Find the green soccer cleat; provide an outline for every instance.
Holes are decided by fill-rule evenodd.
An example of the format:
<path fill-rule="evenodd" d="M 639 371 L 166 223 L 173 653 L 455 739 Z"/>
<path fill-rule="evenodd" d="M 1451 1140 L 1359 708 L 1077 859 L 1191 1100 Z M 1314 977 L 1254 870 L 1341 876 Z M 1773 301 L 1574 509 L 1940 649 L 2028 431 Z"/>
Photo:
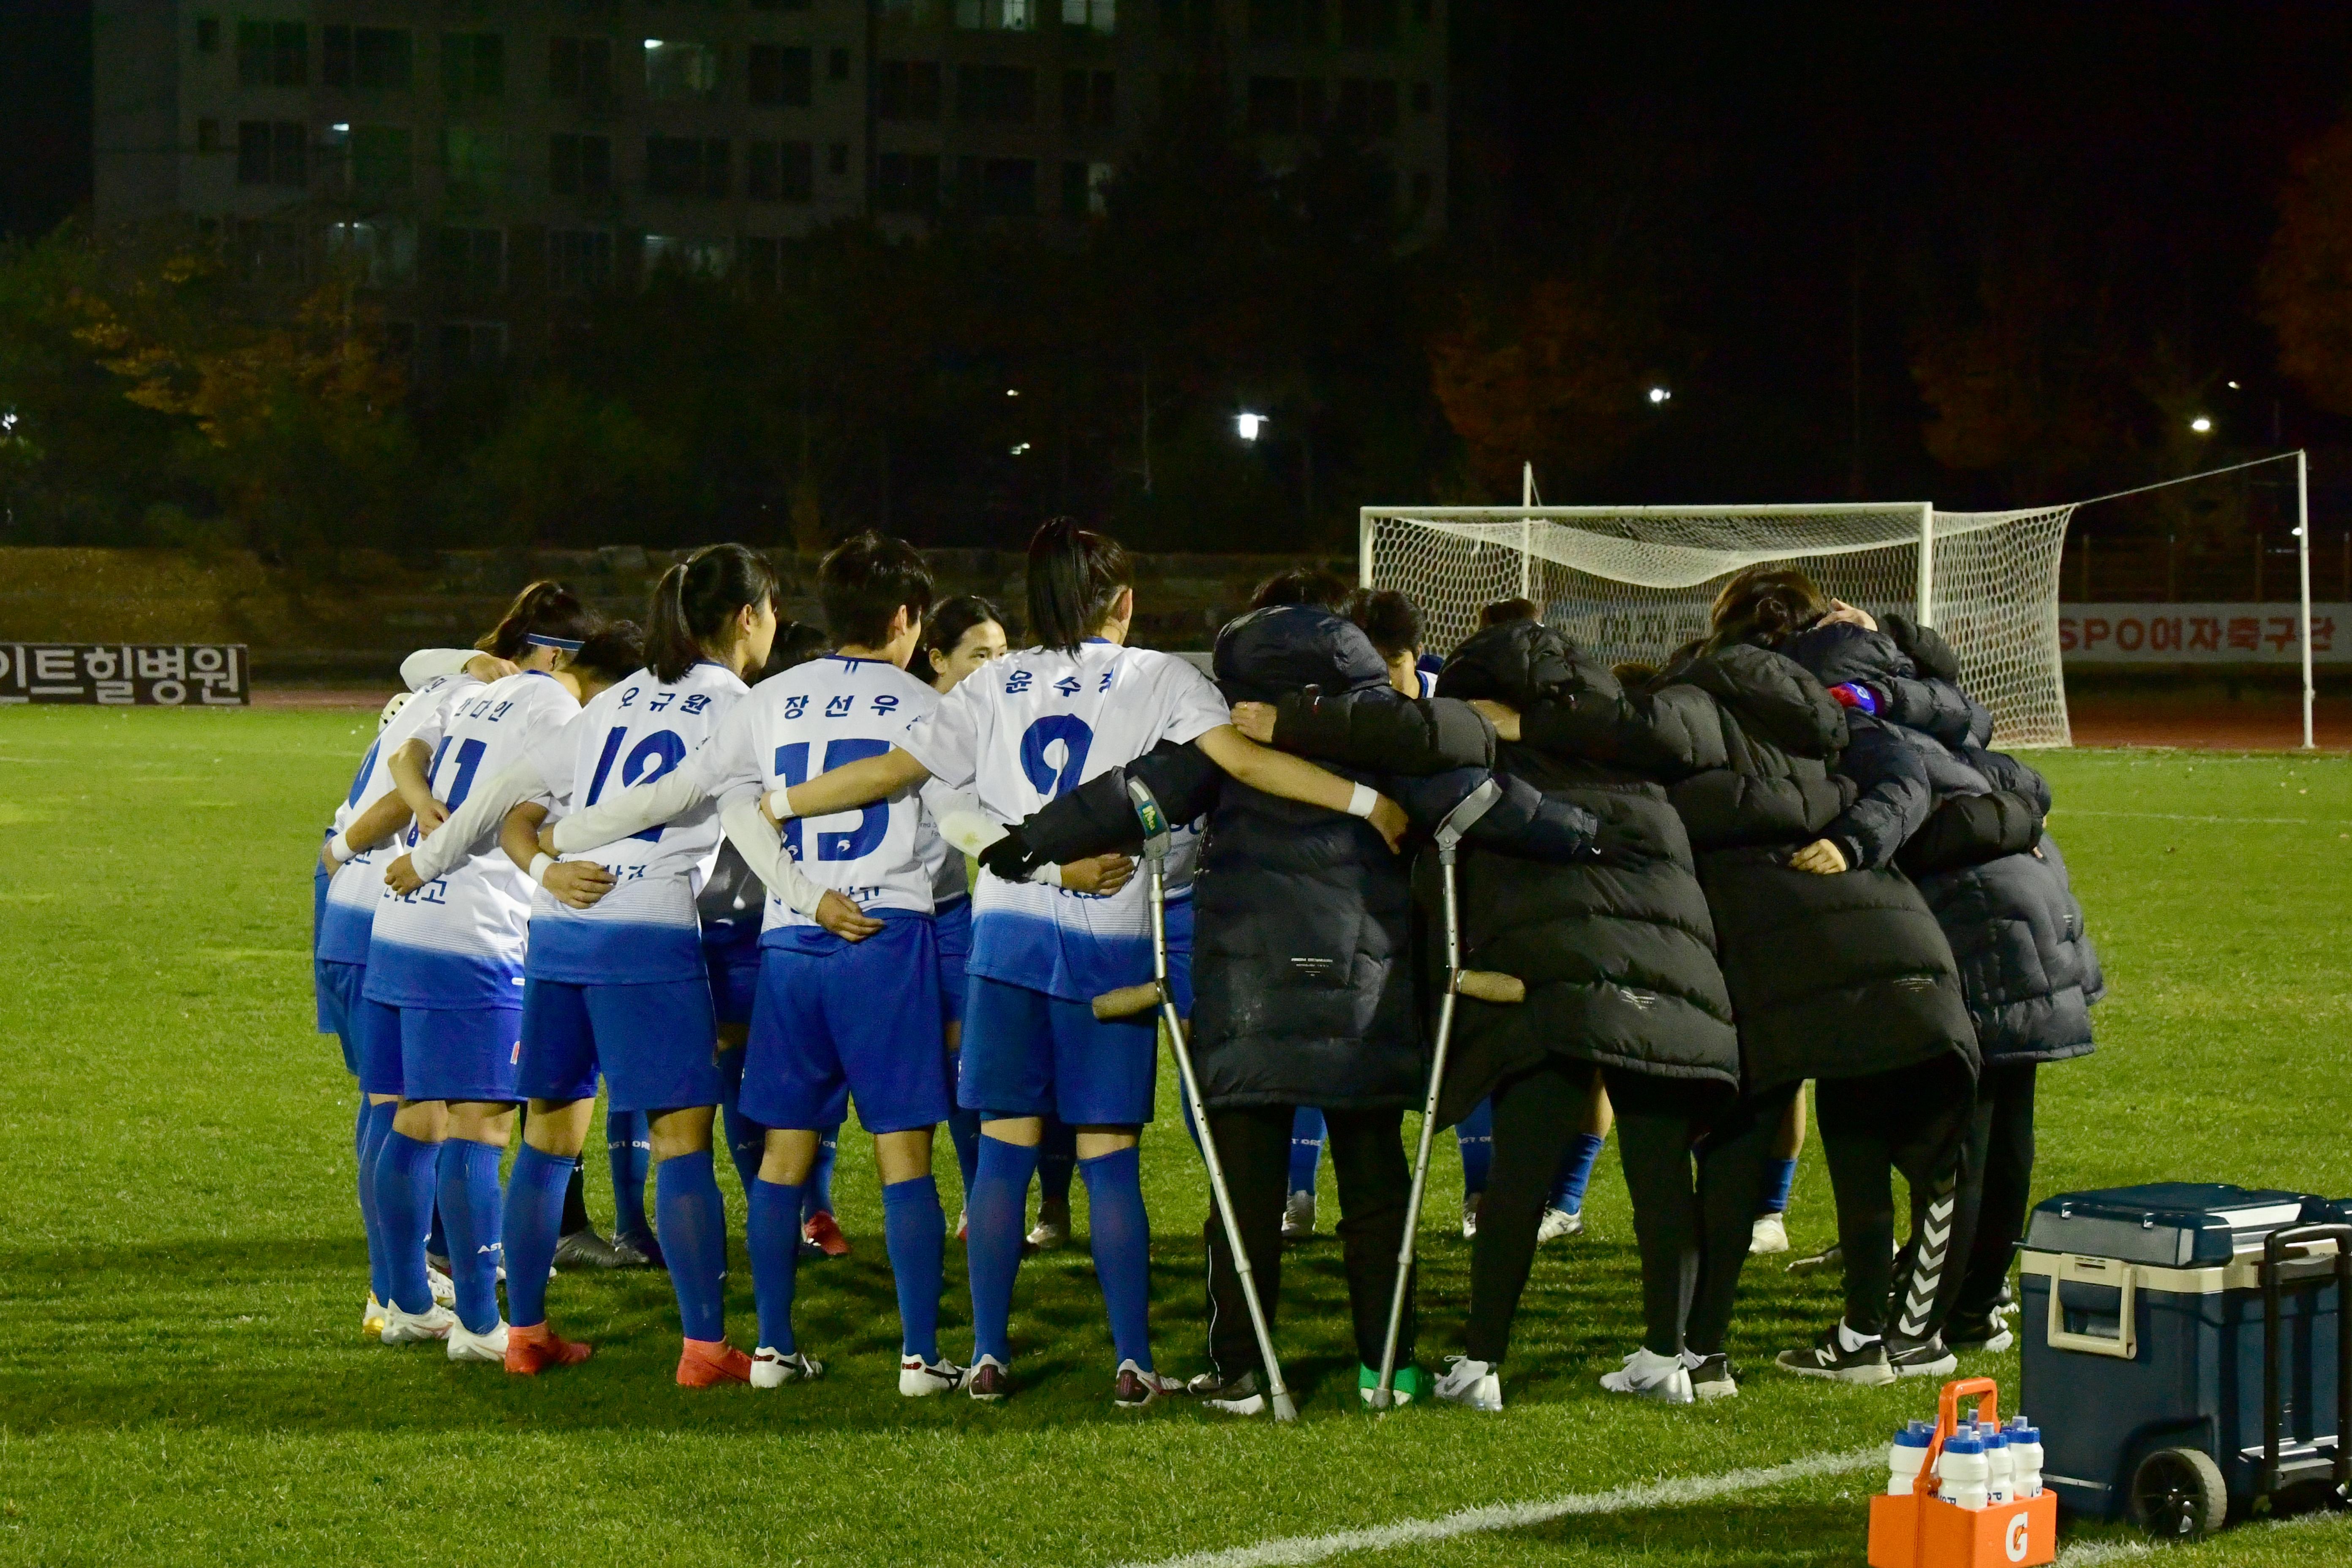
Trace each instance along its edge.
<path fill-rule="evenodd" d="M 1402 1364 L 1395 1369 L 1391 1386 L 1392 1408 L 1403 1406 L 1428 1395 L 1431 1390 L 1429 1376 L 1418 1365 Z M 1367 1406 L 1371 1405 L 1379 1383 L 1379 1373 L 1376 1367 L 1360 1364 L 1359 1396 Z"/>

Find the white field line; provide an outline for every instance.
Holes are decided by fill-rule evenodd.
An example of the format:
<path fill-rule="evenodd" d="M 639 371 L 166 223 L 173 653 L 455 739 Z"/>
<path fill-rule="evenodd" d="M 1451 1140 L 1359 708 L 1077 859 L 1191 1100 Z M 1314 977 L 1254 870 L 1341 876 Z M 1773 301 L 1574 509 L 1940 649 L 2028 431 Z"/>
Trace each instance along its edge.
<path fill-rule="evenodd" d="M 2342 819 L 2314 819 L 2199 815 L 2084 809 L 2061 806 L 2053 810 L 2051 816 L 2122 818 L 2222 825 L 2335 826 Z"/>
<path fill-rule="evenodd" d="M 2102 1564 L 2132 1562 L 2176 1550 L 2174 1543 L 2156 1542 L 2147 1538 L 2128 1536 L 2084 1542 L 2076 1547 L 2061 1549 L 2056 1560 L 2057 1568 L 2095 1568 Z M 2216 1539 L 2225 1541 L 2231 1537 L 2264 1538 L 2273 1532 L 2301 1530 L 2337 1520 L 2341 1517 L 2324 1510 L 2264 1522 L 2236 1525 Z"/>
<path fill-rule="evenodd" d="M 1435 1518 L 1318 1535 L 1277 1538 L 1252 1545 L 1159 1559 L 1142 1568 L 1259 1568 L 1315 1563 L 1343 1552 L 1420 1546 L 1465 1535 L 1538 1525 L 1567 1517 L 1689 1504 L 1796 1481 L 1848 1474 L 1884 1466 L 1883 1447 L 1811 1456 L 1772 1467 L 1740 1469 L 1711 1476 L 1680 1478 L 1599 1492 L 1570 1494 L 1546 1501 L 1474 1508 Z"/>

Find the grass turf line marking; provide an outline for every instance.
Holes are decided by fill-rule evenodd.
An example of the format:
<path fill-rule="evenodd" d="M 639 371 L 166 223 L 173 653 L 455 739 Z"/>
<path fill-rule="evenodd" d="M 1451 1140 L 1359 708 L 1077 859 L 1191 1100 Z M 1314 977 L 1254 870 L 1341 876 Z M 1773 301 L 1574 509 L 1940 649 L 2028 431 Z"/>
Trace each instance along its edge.
<path fill-rule="evenodd" d="M 1429 1519 L 1313 1536 L 1276 1538 L 1255 1544 L 1156 1560 L 1137 1568 L 1292 1568 L 1347 1552 L 1423 1545 L 1468 1534 L 1530 1527 L 1567 1517 L 1688 1504 L 1795 1481 L 1847 1474 L 1885 1465 L 1885 1448 L 1873 1448 L 1819 1454 L 1771 1467 L 1741 1469 L 1711 1476 L 1680 1478 L 1599 1492 L 1572 1494 L 1541 1502 L 1485 1506 Z"/>
<path fill-rule="evenodd" d="M 2056 1557 L 2056 1568 L 2095 1568 L 2101 1564 L 2146 1559 L 2160 1552 L 2168 1552 L 2196 1544 L 2158 1541 L 2146 1537 L 2124 1537 L 2087 1542 L 2072 1548 L 2062 1547 Z M 2220 1539 L 2252 1538 L 2259 1541 L 2280 1532 L 2295 1531 L 2336 1520 L 2339 1516 L 2325 1510 L 2258 1523 L 2243 1523 L 2231 1528 Z"/>
<path fill-rule="evenodd" d="M 2075 808 L 2054 808 L 2050 816 L 2152 820 L 2223 825 L 2303 826 L 2336 826 L 2340 819 L 2315 819 L 2214 816 L 2124 811 L 2090 810 Z"/>

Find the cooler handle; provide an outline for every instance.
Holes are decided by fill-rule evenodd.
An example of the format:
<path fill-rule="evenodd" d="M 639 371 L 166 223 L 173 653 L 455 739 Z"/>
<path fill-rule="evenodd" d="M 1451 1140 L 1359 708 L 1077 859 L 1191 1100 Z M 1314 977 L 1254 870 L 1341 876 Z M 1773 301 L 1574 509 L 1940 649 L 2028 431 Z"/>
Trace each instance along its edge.
<path fill-rule="evenodd" d="M 2053 1257 L 2045 1341 L 2053 1348 L 2126 1360 L 2137 1359 L 2136 1297 L 2137 1268 L 2118 1259 L 2058 1253 Z M 2069 1280 L 2119 1289 L 2118 1332 L 2114 1336 L 2069 1331 L 2065 1328 L 2061 1286 Z"/>
<path fill-rule="evenodd" d="M 2265 1235 L 2261 1272 L 2263 1295 L 2263 1368 L 2265 1433 L 2257 1497 L 2263 1505 L 2277 1489 L 2283 1413 L 2280 1377 L 2281 1297 L 2280 1267 L 2289 1246 L 2330 1240 L 2335 1246 L 2334 1277 L 2338 1288 L 2336 1393 L 2336 1433 L 2334 1438 L 2331 1482 L 2340 1496 L 2352 1482 L 2352 1225 L 2315 1223 L 2284 1227 Z"/>

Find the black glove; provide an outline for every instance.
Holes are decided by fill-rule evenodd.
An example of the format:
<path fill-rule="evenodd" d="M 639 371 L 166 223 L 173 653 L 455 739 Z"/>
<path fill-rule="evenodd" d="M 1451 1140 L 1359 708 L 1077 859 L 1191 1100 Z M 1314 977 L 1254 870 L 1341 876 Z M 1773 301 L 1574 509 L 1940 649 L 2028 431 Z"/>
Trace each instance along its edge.
<path fill-rule="evenodd" d="M 1012 882 L 1024 881 L 1045 862 L 1028 846 L 1019 825 L 1008 828 L 1004 837 L 992 845 L 977 858 L 982 867 L 1001 879 Z"/>

